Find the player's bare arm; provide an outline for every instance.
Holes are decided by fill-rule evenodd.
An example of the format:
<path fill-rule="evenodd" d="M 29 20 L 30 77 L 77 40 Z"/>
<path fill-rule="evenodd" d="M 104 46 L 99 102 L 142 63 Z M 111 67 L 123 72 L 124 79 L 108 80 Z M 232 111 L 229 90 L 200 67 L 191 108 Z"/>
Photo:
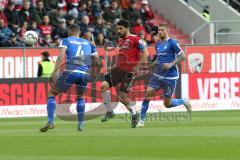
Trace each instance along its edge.
<path fill-rule="evenodd" d="M 61 66 L 63 59 L 65 58 L 66 52 L 67 49 L 65 47 L 61 47 L 60 50 L 59 55 L 58 55 L 54 69 L 54 71 L 51 76 L 50 79 L 52 79 L 52 80 L 56 78 L 59 73 L 59 70 Z M 59 93 L 58 92 L 54 85 L 53 86 L 52 84 L 51 89 L 48 94 L 51 95 L 55 96 L 55 93 Z"/>
<path fill-rule="evenodd" d="M 142 69 L 147 70 L 149 70 L 155 67 L 157 63 L 156 60 L 154 61 L 147 64 L 149 65 L 143 66 L 142 65 Z"/>
<path fill-rule="evenodd" d="M 92 64 L 93 71 L 92 75 L 94 78 L 95 80 L 97 78 L 97 74 L 100 72 L 102 65 L 102 64 L 101 60 L 100 60 L 98 55 L 93 55 L 91 56 Z"/>
<path fill-rule="evenodd" d="M 104 49 L 105 51 L 109 51 L 118 50 L 119 48 L 119 46 L 115 43 L 110 43 L 109 41 L 105 43 L 107 44 L 104 45 Z"/>
<path fill-rule="evenodd" d="M 119 51 L 119 46 L 115 43 L 111 43 L 114 44 L 110 46 L 109 44 L 111 44 L 109 42 L 105 44 L 104 48 L 106 52 L 112 51 L 115 50 Z M 107 67 L 106 72 L 108 73 L 111 69 L 115 67 L 117 65 L 114 64 L 113 66 Z"/>
<path fill-rule="evenodd" d="M 56 61 L 55 68 L 54 70 L 57 71 L 60 67 L 64 58 L 65 58 L 67 48 L 63 47 L 61 47 L 60 50 L 59 54 Z"/>
<path fill-rule="evenodd" d="M 101 68 L 102 64 L 100 59 L 99 59 L 98 55 L 93 55 L 95 56 L 91 56 L 92 60 L 92 64 L 95 68 L 95 66 L 99 68 Z"/>
<path fill-rule="evenodd" d="M 139 63 L 134 67 L 133 66 L 133 71 L 136 71 L 140 69 L 143 64 L 147 59 L 147 58 L 149 55 L 148 50 L 145 48 L 142 52 L 142 53 L 139 59 Z"/>
<path fill-rule="evenodd" d="M 157 63 L 156 59 L 157 61 L 157 55 L 158 54 L 154 55 L 151 61 L 146 64 L 147 65 L 140 67 L 144 70 L 150 70 L 154 68 L 156 65 Z"/>
<path fill-rule="evenodd" d="M 186 59 L 186 56 L 184 52 L 182 52 L 182 53 L 178 55 L 176 60 L 170 63 L 164 63 L 163 65 L 163 69 L 167 70 L 176 65 L 179 64 Z"/>

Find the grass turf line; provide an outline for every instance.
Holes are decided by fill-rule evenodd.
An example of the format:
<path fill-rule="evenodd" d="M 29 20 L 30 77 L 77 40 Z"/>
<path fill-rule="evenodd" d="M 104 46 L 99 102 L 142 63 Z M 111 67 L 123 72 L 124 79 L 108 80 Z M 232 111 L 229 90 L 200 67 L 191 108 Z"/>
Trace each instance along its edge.
<path fill-rule="evenodd" d="M 144 128 L 130 128 L 130 121 L 126 121 L 122 119 L 116 118 L 106 123 L 101 123 L 99 118 L 86 122 L 84 132 L 77 132 L 77 122 L 67 122 L 56 119 L 56 129 L 50 130 L 46 133 L 40 133 L 39 128 L 46 122 L 46 118 L 26 118 L 0 119 L 0 160 L 10 160 L 14 159 L 21 160 L 56 160 L 73 160 L 77 159 L 92 160 L 141 160 L 145 159 L 152 160 L 157 160 L 161 159 L 168 160 L 220 160 L 224 159 L 233 160 L 240 159 L 239 153 L 240 135 L 240 120 L 239 111 L 216 111 L 212 112 L 193 112 L 191 121 L 187 120 L 180 121 L 172 120 L 167 120 L 147 121 Z"/>

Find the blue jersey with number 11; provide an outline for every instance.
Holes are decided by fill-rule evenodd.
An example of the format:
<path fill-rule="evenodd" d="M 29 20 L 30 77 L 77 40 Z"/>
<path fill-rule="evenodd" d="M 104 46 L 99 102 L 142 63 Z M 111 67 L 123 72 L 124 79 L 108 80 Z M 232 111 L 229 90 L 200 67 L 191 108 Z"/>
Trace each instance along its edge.
<path fill-rule="evenodd" d="M 89 41 L 85 39 L 71 36 L 62 40 L 59 46 L 59 47 L 63 47 L 67 49 L 66 52 L 66 69 L 69 70 L 74 70 L 87 71 L 90 69 L 91 65 L 91 56 L 96 55 L 97 53 L 95 46 Z"/>

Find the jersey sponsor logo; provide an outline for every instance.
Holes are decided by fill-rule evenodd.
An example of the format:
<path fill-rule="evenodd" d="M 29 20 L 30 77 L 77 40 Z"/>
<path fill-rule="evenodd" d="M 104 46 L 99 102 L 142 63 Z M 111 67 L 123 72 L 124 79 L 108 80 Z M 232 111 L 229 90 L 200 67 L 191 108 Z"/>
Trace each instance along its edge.
<path fill-rule="evenodd" d="M 122 42 L 122 45 L 121 42 L 119 48 L 122 49 L 129 49 L 131 44 L 131 40 L 127 39 L 127 40 Z"/>
<path fill-rule="evenodd" d="M 201 53 L 192 53 L 188 55 L 188 63 L 190 70 L 191 73 L 200 73 L 202 70 L 203 65 L 204 57 Z"/>
<path fill-rule="evenodd" d="M 80 42 L 74 41 L 70 41 L 71 44 L 84 45 L 88 45 L 90 43 L 88 42 Z"/>
<path fill-rule="evenodd" d="M 166 51 L 165 53 L 159 53 L 157 54 L 162 56 L 163 55 L 167 55 Z"/>

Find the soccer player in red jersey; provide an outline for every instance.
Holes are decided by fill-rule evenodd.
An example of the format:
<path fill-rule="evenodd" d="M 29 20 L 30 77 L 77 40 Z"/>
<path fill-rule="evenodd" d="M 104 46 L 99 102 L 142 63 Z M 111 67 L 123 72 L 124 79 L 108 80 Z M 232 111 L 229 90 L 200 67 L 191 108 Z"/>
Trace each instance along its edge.
<path fill-rule="evenodd" d="M 105 76 L 105 80 L 102 82 L 101 87 L 102 96 L 106 109 L 107 107 L 107 112 L 101 121 L 104 122 L 108 120 L 114 116 L 111 106 L 111 95 L 108 90 L 112 87 L 114 87 L 120 84 L 119 96 L 120 100 L 126 107 L 132 115 L 132 123 L 131 125 L 133 129 L 137 126 L 138 116 L 134 108 L 130 108 L 130 102 L 128 98 L 128 93 L 135 80 L 135 74 L 140 68 L 147 58 L 149 54 L 144 43 L 138 36 L 130 34 L 130 23 L 125 20 L 120 20 L 117 24 L 117 31 L 119 35 L 120 39 L 118 41 L 119 52 L 117 56 L 116 63 L 112 68 L 108 68 L 108 72 Z"/>

